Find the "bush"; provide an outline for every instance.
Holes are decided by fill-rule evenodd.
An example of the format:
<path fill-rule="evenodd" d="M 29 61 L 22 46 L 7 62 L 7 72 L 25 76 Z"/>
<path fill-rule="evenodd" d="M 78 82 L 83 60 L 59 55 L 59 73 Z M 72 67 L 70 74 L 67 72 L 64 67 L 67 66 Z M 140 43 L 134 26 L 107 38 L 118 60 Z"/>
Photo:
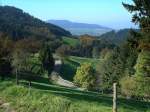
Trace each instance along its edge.
<path fill-rule="evenodd" d="M 76 75 L 74 77 L 74 81 L 78 86 L 88 89 L 88 90 L 91 89 L 95 88 L 96 84 L 96 75 L 94 70 L 91 64 L 92 63 L 84 63 L 79 67 L 77 68 Z"/>
<path fill-rule="evenodd" d="M 135 95 L 135 93 L 137 86 L 136 88 L 137 84 L 134 77 L 131 77 L 127 76 L 123 78 L 122 78 L 120 82 L 121 86 L 121 90 L 122 94 L 128 97 L 131 97 Z"/>
<path fill-rule="evenodd" d="M 128 97 L 133 97 L 137 99 L 143 100 L 147 99 L 145 100 L 150 100 L 150 92 L 149 79 L 146 79 L 145 77 L 145 79 L 137 77 L 132 77 L 134 76 L 130 77 L 129 76 L 122 78 L 120 82 L 121 86 L 121 90 L 122 94 Z"/>

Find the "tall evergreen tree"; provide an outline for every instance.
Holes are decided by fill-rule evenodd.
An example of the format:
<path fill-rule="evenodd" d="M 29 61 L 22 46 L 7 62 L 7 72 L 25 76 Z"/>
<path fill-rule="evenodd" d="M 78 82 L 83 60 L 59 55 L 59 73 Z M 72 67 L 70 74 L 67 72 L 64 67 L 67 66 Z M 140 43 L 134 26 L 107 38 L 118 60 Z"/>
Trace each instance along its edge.
<path fill-rule="evenodd" d="M 48 45 L 46 43 L 42 49 L 41 49 L 39 54 L 39 58 L 42 64 L 42 68 L 48 72 L 48 75 L 50 75 L 54 67 L 54 59 L 52 55 L 51 51 Z"/>
<path fill-rule="evenodd" d="M 150 49 L 150 29 L 150 0 L 133 0 L 134 4 L 132 5 L 127 4 L 123 3 L 123 5 L 129 12 L 133 13 L 132 21 L 140 26 L 141 30 L 141 34 L 136 42 L 137 43 L 136 45 L 137 47 L 133 49 L 138 50 L 138 56 L 135 67 L 135 81 L 136 81 L 138 86 L 135 87 L 137 87 L 135 93 L 135 95 L 145 97 L 150 97 L 150 78 L 149 74 L 150 72 Z"/>
<path fill-rule="evenodd" d="M 101 60 L 97 66 L 97 70 L 99 73 L 101 77 L 101 89 L 104 90 L 111 91 L 112 89 L 112 84 L 115 82 L 119 83 L 119 81 L 124 74 L 125 63 L 125 59 L 124 56 L 119 48 L 115 48 L 114 50 L 108 52 L 103 60 Z"/>
<path fill-rule="evenodd" d="M 139 25 L 142 30 L 142 31 L 147 32 L 149 32 L 150 30 L 150 0 L 133 0 L 134 4 L 132 5 L 127 4 L 123 3 L 123 6 L 131 13 L 133 13 L 132 21 L 137 24 L 139 24 Z"/>

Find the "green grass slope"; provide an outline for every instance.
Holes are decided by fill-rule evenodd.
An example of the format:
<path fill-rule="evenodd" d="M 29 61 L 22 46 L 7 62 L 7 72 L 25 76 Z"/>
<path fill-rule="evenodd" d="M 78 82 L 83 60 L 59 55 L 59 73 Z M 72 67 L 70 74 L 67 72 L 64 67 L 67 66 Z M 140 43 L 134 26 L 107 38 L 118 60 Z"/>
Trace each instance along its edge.
<path fill-rule="evenodd" d="M 68 45 L 73 47 L 76 46 L 80 43 L 79 40 L 79 39 L 72 38 L 68 37 L 62 37 L 62 40 L 64 44 Z"/>
<path fill-rule="evenodd" d="M 70 60 L 75 62 L 78 63 L 82 64 L 83 63 L 88 62 L 86 63 L 91 63 L 93 65 L 94 69 L 98 63 L 99 60 L 100 62 L 100 59 L 89 58 L 79 57 L 74 56 L 70 56 Z"/>
<path fill-rule="evenodd" d="M 32 84 L 32 88 L 30 89 L 25 86 L 27 84 L 23 81 L 20 86 L 16 86 L 12 81 L 3 81 L 5 82 L 0 82 L 0 96 L 5 102 L 9 102 L 10 103 L 12 108 L 17 112 L 112 112 L 112 98 L 107 96 L 92 92 L 85 92 L 66 88 L 47 84 L 39 83 L 34 83 Z M 150 103 L 128 100 L 123 99 L 119 99 L 118 104 L 118 112 L 150 112 Z M 2 111 L 2 108 L 0 108 L 0 111 Z"/>
<path fill-rule="evenodd" d="M 70 56 L 66 58 L 63 63 L 61 70 L 61 76 L 65 79 L 71 81 L 72 81 L 77 69 L 77 67 L 81 66 L 79 65 L 85 62 L 92 63 L 93 67 L 95 68 L 98 63 L 100 60 L 99 59 L 85 58 L 73 56 Z"/>

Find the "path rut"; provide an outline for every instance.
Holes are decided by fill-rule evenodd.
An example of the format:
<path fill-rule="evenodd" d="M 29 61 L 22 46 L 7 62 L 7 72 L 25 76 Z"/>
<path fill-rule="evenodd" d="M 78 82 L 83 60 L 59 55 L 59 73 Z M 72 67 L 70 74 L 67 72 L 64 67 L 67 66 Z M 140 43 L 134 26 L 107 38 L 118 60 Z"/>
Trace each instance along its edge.
<path fill-rule="evenodd" d="M 5 102 L 1 97 L 0 100 L 0 112 L 17 112 L 11 107 L 9 102 Z"/>

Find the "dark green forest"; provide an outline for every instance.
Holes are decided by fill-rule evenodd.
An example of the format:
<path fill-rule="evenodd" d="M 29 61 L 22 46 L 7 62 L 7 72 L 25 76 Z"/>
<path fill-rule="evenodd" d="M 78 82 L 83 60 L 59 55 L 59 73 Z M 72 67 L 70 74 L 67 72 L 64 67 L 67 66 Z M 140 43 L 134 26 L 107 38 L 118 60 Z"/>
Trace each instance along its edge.
<path fill-rule="evenodd" d="M 34 38 L 41 39 L 52 38 L 56 38 L 58 36 L 70 36 L 71 34 L 63 29 L 57 26 L 47 23 L 44 22 L 32 16 L 27 13 L 26 13 L 22 10 L 14 7 L 6 6 L 0 6 L 0 30 L 2 34 L 0 35 L 5 35 L 9 37 L 14 40 L 16 40 L 26 38 Z"/>
<path fill-rule="evenodd" d="M 112 42 L 113 43 L 118 45 L 122 43 L 127 40 L 127 38 L 131 36 L 131 30 L 133 29 L 124 29 L 117 31 L 113 30 L 104 34 L 103 34 L 99 37 L 98 38 L 107 40 Z M 135 29 L 133 30 L 138 32 L 140 30 Z"/>

